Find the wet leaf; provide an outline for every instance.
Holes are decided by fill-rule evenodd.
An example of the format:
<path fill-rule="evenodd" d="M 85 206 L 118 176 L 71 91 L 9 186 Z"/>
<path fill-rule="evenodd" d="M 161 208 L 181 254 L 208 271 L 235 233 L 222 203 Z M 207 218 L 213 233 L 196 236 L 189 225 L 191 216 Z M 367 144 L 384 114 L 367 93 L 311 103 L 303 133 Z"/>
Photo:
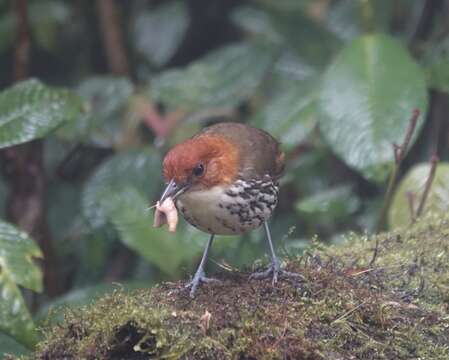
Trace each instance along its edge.
<path fill-rule="evenodd" d="M 82 81 L 78 86 L 76 91 L 85 101 L 89 108 L 89 113 L 78 119 L 78 121 L 67 124 L 58 131 L 58 135 L 67 140 L 77 140 L 93 144 L 102 147 L 112 147 L 122 135 L 124 122 L 124 113 L 127 107 L 129 99 L 133 93 L 134 88 L 130 80 L 124 77 L 106 76 L 95 76 Z"/>
<path fill-rule="evenodd" d="M 22 143 L 43 137 L 54 130 L 65 122 L 76 120 L 82 114 L 82 101 L 77 95 L 65 89 L 60 89 L 47 86 L 35 79 L 31 79 L 19 83 L 5 90 L 0 93 L 0 148 Z"/>
<path fill-rule="evenodd" d="M 38 292 L 42 291 L 42 274 L 38 266 L 35 264 L 33 259 L 42 257 L 42 253 L 36 244 L 26 234 L 10 224 L 0 220 L 0 319 L 0 330 L 15 338 L 21 343 L 29 347 L 35 343 L 36 339 L 36 335 L 32 319 L 25 303 L 18 285 Z"/>
<path fill-rule="evenodd" d="M 291 150 L 306 139 L 315 126 L 316 120 L 315 114 L 316 110 L 315 93 L 312 87 L 302 83 L 298 82 L 296 86 L 292 85 L 290 89 L 283 91 L 272 99 L 257 112 L 250 122 L 254 126 L 261 128 L 268 132 L 281 142 L 284 150 Z"/>
<path fill-rule="evenodd" d="M 175 53 L 182 41 L 189 24 L 189 16 L 186 4 L 182 1 L 174 1 L 163 3 L 159 6 L 148 11 L 142 12 L 137 15 L 133 28 L 133 39 L 136 49 L 152 64 L 159 66 L 164 65 Z"/>
<path fill-rule="evenodd" d="M 270 41 L 274 43 L 283 43 L 283 37 L 276 30 L 273 25 L 271 16 L 266 10 L 259 8 L 247 6 L 239 6 L 231 13 L 231 17 L 234 23 L 251 34 L 263 37 Z"/>
<path fill-rule="evenodd" d="M 415 213 L 421 199 L 430 170 L 430 164 L 419 164 L 410 169 L 399 185 L 394 196 L 389 212 L 389 226 L 393 229 L 402 226 L 409 226 L 412 220 L 409 203 L 407 196 L 413 196 L 414 209 Z M 428 197 L 423 212 L 433 211 L 437 212 L 446 213 L 449 211 L 449 163 L 445 162 L 438 164 L 433 182 L 429 192 Z"/>
<path fill-rule="evenodd" d="M 104 197 L 100 204 L 107 217 L 112 223 L 119 234 L 121 241 L 167 274 L 175 274 L 186 253 L 180 245 L 176 236 L 169 233 L 166 228 L 158 229 L 153 227 L 153 211 L 148 211 L 148 202 L 143 194 L 133 187 L 122 187 Z M 187 253 L 191 254 L 189 250 Z"/>
<path fill-rule="evenodd" d="M 416 129 L 414 139 L 421 129 L 427 108 L 427 92 L 423 73 L 399 42 L 385 35 L 376 34 L 364 36 L 356 39 L 340 52 L 329 67 L 323 77 L 319 105 L 319 124 L 322 133 L 334 152 L 348 164 L 368 179 L 380 182 L 385 180 L 394 162 L 392 147 L 392 143 L 401 143 L 405 135 L 413 109 L 417 108 L 421 110 L 421 116 Z"/>
<path fill-rule="evenodd" d="M 249 43 L 239 43 L 225 46 L 183 69 L 167 70 L 152 78 L 150 85 L 150 98 L 163 102 L 167 107 L 189 111 L 201 108 L 226 108 L 233 107 L 252 96 L 272 63 L 274 54 L 271 48 L 263 47 Z"/>
<path fill-rule="evenodd" d="M 300 214 L 314 217 L 321 216 L 338 220 L 350 215 L 356 211 L 360 205 L 360 200 L 353 192 L 350 186 L 343 185 L 321 191 L 298 201 L 296 205 L 296 209 Z"/>
<path fill-rule="evenodd" d="M 0 332 L 0 359 L 4 359 L 3 358 L 6 354 L 11 355 L 18 357 L 24 355 L 29 355 L 30 351 L 30 350 L 19 343 L 13 338 L 9 336 L 4 333 Z"/>
<path fill-rule="evenodd" d="M 150 207 L 150 203 L 155 197 L 157 192 L 163 183 L 161 172 L 162 162 L 160 155 L 151 149 L 147 149 L 133 150 L 116 155 L 103 163 L 87 183 L 82 194 L 82 211 L 84 216 L 93 228 L 98 228 L 106 224 L 106 215 L 104 209 L 101 204 L 104 199 L 125 187 L 132 187 L 141 192 L 146 199 L 146 208 Z"/>

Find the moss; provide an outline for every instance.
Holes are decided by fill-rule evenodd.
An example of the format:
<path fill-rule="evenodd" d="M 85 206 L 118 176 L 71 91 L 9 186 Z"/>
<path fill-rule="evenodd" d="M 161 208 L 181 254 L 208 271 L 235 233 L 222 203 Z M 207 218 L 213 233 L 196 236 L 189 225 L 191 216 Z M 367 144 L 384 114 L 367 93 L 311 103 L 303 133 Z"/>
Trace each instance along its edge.
<path fill-rule="evenodd" d="M 46 340 L 39 344 L 35 356 L 41 359 L 145 359 L 149 358 L 172 359 L 325 359 L 333 358 L 386 359 L 449 359 L 449 353 L 449 217 L 440 217 L 433 215 L 408 228 L 368 239 L 352 234 L 344 245 L 319 250 L 287 261 L 288 270 L 302 273 L 302 280 L 280 282 L 274 286 L 268 281 L 248 280 L 248 274 L 240 273 L 222 274 L 223 284 L 203 286 L 193 301 L 182 290 L 182 283 L 166 283 L 152 289 L 142 290 L 129 294 L 117 291 L 84 308 L 67 311 L 64 324 L 45 330 Z M 369 266 L 376 238 L 381 246 L 374 266 Z"/>

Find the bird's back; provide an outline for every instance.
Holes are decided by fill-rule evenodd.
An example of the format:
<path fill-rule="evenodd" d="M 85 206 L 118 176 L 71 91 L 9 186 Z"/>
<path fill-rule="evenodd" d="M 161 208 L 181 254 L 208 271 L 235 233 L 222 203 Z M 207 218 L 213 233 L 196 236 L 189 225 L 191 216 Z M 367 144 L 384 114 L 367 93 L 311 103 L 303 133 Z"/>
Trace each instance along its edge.
<path fill-rule="evenodd" d="M 220 135 L 227 138 L 232 142 L 238 145 L 240 152 L 240 172 L 244 178 L 260 178 L 268 174 L 273 178 L 277 179 L 281 176 L 284 166 L 284 153 L 280 150 L 278 141 L 265 131 L 240 123 L 226 122 L 207 127 L 196 136 L 209 135 Z"/>

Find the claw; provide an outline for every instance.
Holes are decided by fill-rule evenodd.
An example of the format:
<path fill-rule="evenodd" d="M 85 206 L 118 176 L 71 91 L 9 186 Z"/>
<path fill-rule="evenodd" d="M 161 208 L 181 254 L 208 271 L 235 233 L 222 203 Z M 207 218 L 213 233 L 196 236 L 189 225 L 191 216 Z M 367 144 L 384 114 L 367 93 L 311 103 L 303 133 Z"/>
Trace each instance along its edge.
<path fill-rule="evenodd" d="M 197 289 L 201 282 L 202 283 L 221 283 L 221 281 L 217 279 L 213 278 L 207 278 L 204 273 L 196 273 L 193 279 L 183 287 L 186 289 L 190 288 L 190 292 L 189 294 L 191 298 L 194 298 Z"/>
<path fill-rule="evenodd" d="M 252 273 L 249 278 L 250 280 L 255 279 L 259 280 L 269 278 L 272 274 L 272 285 L 276 284 L 279 278 L 299 278 L 303 279 L 302 275 L 284 270 L 281 267 L 279 262 L 276 258 L 267 269 L 263 271 L 257 272 Z"/>

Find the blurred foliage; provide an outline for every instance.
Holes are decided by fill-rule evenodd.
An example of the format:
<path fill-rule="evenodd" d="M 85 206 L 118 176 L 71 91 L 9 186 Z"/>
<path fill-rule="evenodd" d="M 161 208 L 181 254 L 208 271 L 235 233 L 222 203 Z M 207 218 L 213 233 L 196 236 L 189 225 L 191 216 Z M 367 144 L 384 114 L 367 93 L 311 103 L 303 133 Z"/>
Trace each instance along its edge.
<path fill-rule="evenodd" d="M 42 256 L 41 252 L 37 246 L 27 235 L 8 223 L 0 220 L 0 295 L 1 299 L 0 304 L 0 331 L 12 336 L 25 345 L 30 346 L 34 345 L 37 338 L 34 329 L 34 324 L 23 298 L 18 285 L 36 291 L 42 291 L 42 275 L 39 269 L 33 262 L 33 258 Z"/>
<path fill-rule="evenodd" d="M 442 161 L 448 161 L 449 125 L 444 117 L 449 109 L 448 5 L 444 1 L 258 0 L 237 1 L 209 0 L 207 4 L 191 1 L 115 1 L 129 74 L 113 72 L 110 63 L 117 52 L 107 50 L 99 9 L 89 1 L 28 0 L 30 39 L 30 73 L 33 79 L 17 82 L 13 79 L 18 20 L 8 2 L 0 1 L 0 107 L 0 148 L 15 149 L 10 146 L 43 138 L 48 217 L 63 292 L 61 299 L 49 299 L 47 294 L 22 296 L 19 286 L 39 292 L 42 275 L 31 259 L 41 254 L 33 241 L 3 220 L 0 225 L 0 350 L 19 353 L 34 343 L 36 336 L 27 301 L 41 324 L 52 305 L 83 304 L 111 289 L 110 281 L 152 285 L 161 280 L 186 278 L 197 262 L 208 236 L 181 222 L 176 235 L 152 227 L 152 209 L 163 186 L 161 163 L 167 149 L 210 123 L 229 120 L 245 122 L 269 131 L 281 141 L 288 160 L 278 208 L 272 222 L 273 237 L 285 253 L 302 251 L 316 233 L 325 242 L 335 242 L 346 231 L 374 231 L 379 217 L 388 178 L 396 162 L 391 143 L 402 144 L 413 109 L 422 111 L 401 174 L 402 178 L 388 214 L 390 226 L 407 225 L 411 220 L 406 192 L 413 192 L 418 203 L 429 172 L 428 165 L 420 165 L 435 151 Z M 214 245 L 211 259 L 225 268 L 248 265 L 264 255 L 263 232 L 255 231 L 240 237 L 222 237 Z M 439 166 L 425 209 L 448 209 L 447 187 L 449 176 L 446 163 Z M 5 168 L 0 179 L 1 213 L 6 220 L 13 180 Z"/>

